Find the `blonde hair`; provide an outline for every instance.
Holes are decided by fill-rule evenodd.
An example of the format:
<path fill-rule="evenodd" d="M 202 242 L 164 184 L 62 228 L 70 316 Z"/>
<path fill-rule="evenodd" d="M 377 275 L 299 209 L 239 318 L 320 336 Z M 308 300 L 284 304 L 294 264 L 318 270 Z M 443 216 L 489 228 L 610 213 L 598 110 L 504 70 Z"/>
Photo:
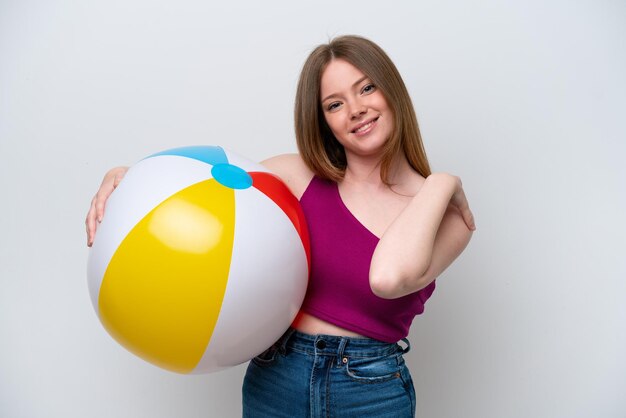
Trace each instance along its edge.
<path fill-rule="evenodd" d="M 385 98 L 394 116 L 394 122 L 392 134 L 385 144 L 381 161 L 381 178 L 385 184 L 389 185 L 389 173 L 394 158 L 402 151 L 412 168 L 426 178 L 431 172 L 423 145 L 414 109 L 406 87 L 397 69 L 389 57 L 378 45 L 362 37 L 349 35 L 336 38 L 314 49 L 304 64 L 297 87 L 294 118 L 296 138 L 299 151 L 307 166 L 321 178 L 337 181 L 343 179 L 347 163 L 344 150 L 332 133 L 325 120 L 320 101 L 320 86 L 322 74 L 329 62 L 335 59 L 343 59 L 357 68 L 370 78 Z"/>

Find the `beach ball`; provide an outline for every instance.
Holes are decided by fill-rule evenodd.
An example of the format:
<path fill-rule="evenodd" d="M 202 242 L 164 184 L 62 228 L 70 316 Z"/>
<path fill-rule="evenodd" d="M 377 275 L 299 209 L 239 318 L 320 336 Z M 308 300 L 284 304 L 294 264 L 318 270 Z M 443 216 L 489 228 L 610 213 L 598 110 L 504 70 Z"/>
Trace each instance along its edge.
<path fill-rule="evenodd" d="M 288 328 L 298 312 L 308 284 L 310 255 L 306 223 L 298 202 L 281 180 L 262 166 L 216 146 L 195 146 L 169 150 L 152 155 L 133 165 L 108 199 L 104 218 L 98 228 L 88 259 L 88 286 L 93 305 L 101 322 L 110 335 L 128 350 L 147 361 L 162 368 L 183 374 L 213 372 L 245 362 L 271 346 Z"/>

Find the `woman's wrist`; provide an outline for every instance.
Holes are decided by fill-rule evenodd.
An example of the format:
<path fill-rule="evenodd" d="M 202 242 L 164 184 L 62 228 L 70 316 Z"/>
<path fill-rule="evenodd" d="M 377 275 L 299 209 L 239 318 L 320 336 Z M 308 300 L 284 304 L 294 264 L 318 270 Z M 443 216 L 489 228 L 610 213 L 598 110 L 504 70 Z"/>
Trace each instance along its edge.
<path fill-rule="evenodd" d="M 440 196 L 443 194 L 445 199 L 449 200 L 458 188 L 460 181 L 458 177 L 447 173 L 439 172 L 430 174 L 426 179 L 418 195 L 423 192 L 426 192 L 423 194 L 436 195 Z"/>

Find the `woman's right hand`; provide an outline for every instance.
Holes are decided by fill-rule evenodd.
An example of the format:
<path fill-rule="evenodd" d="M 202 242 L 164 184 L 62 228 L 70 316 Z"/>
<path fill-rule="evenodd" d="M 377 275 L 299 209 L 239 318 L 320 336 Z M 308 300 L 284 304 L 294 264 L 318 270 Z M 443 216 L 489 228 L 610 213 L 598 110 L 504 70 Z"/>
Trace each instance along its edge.
<path fill-rule="evenodd" d="M 101 222 L 104 215 L 105 205 L 108 198 L 116 187 L 117 187 L 129 168 L 127 167 L 117 167 L 108 171 L 105 175 L 98 191 L 93 198 L 86 219 L 87 244 L 90 248 L 92 246 L 98 224 Z"/>

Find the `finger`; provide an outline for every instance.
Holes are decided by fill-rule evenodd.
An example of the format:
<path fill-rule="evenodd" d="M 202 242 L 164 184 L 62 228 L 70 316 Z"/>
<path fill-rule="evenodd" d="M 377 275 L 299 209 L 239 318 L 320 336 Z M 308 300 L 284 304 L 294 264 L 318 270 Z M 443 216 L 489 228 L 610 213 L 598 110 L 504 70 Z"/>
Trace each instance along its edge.
<path fill-rule="evenodd" d="M 95 235 L 96 227 L 96 214 L 95 203 L 96 197 L 94 197 L 91 202 L 90 208 L 87 215 L 85 223 L 86 223 L 87 239 L 87 245 L 90 246 L 93 244 L 93 239 Z"/>
<path fill-rule="evenodd" d="M 114 173 L 112 172 L 106 175 L 96 195 L 96 200 L 95 204 L 96 212 L 96 217 L 98 222 L 102 222 L 105 210 L 106 203 L 109 197 L 118 186 L 124 177 L 125 171 L 121 173 L 119 172 Z"/>
<path fill-rule="evenodd" d="M 464 220 L 469 229 L 473 231 L 477 229 L 476 228 L 474 216 L 468 206 L 466 209 L 462 211 Z"/>
<path fill-rule="evenodd" d="M 113 189 L 117 188 L 117 187 L 120 183 L 123 178 L 123 176 L 119 174 L 116 174 L 114 178 L 113 187 Z"/>
<path fill-rule="evenodd" d="M 87 246 L 90 247 L 93 245 L 93 240 L 90 233 L 89 226 L 86 225 L 87 242 Z"/>
<path fill-rule="evenodd" d="M 476 228 L 474 217 L 469 207 L 469 203 L 463 189 L 460 187 L 453 197 L 451 203 L 456 206 L 459 210 L 465 223 L 470 230 L 475 230 Z"/>
<path fill-rule="evenodd" d="M 106 202 L 108 197 L 112 192 L 114 188 L 111 184 L 103 184 L 96 195 L 94 199 L 95 199 L 94 205 L 95 209 L 95 218 L 98 223 L 102 222 L 103 217 L 104 215 Z"/>

